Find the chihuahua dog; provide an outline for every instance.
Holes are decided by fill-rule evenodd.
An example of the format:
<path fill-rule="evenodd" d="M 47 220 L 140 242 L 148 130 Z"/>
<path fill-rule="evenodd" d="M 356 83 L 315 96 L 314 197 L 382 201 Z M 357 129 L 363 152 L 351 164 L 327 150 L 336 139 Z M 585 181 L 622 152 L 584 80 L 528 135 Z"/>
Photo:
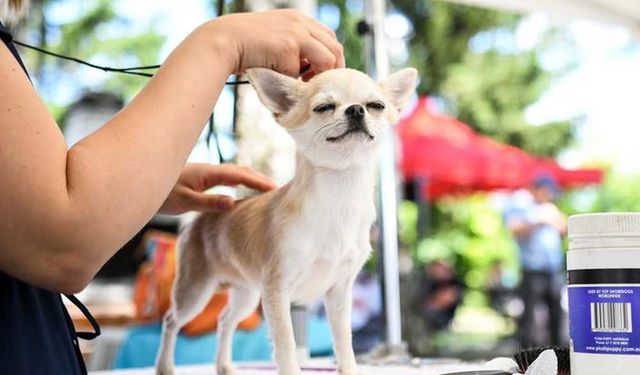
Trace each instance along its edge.
<path fill-rule="evenodd" d="M 177 331 L 204 308 L 213 293 L 221 286 L 229 286 L 229 304 L 220 316 L 217 333 L 219 342 L 216 363 L 218 375 L 228 375 L 234 372 L 231 359 L 232 335 L 239 322 L 255 309 L 262 297 L 263 312 L 270 329 L 278 375 L 300 375 L 301 371 L 297 359 L 290 310 L 291 302 L 305 303 L 323 295 L 330 323 L 339 373 L 343 375 L 357 375 L 351 335 L 351 289 L 357 274 L 371 253 L 369 233 L 376 214 L 374 200 L 375 180 L 378 151 L 383 134 L 398 118 L 399 112 L 414 92 L 417 82 L 417 70 L 408 68 L 391 75 L 385 82 L 377 84 L 363 73 L 349 69 L 336 69 L 319 74 L 307 83 L 266 69 L 250 69 L 248 76 L 261 101 L 295 140 L 297 148 L 295 177 L 282 188 L 239 202 L 232 211 L 220 214 L 202 213 L 180 235 L 178 243 L 178 271 L 173 287 L 172 306 L 164 317 L 162 341 L 157 362 L 157 374 L 173 375 L 173 355 Z"/>

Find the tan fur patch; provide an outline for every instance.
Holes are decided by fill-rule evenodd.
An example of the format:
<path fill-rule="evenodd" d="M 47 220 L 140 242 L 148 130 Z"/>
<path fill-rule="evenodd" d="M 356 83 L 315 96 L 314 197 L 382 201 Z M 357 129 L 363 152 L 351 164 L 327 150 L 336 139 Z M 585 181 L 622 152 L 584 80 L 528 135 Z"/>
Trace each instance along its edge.
<path fill-rule="evenodd" d="M 295 94 L 296 102 L 295 106 L 291 110 L 291 111 L 285 114 L 278 114 L 275 118 L 278 123 L 285 128 L 293 129 L 302 125 L 308 121 L 311 113 L 311 110 L 309 102 L 309 95 L 308 84 L 301 81 L 298 81 Z"/>
<path fill-rule="evenodd" d="M 240 264 L 244 267 L 250 267 L 250 269 L 259 269 L 261 264 L 268 256 L 268 252 L 271 247 L 269 235 L 269 219 L 272 215 L 269 209 L 270 198 L 276 193 L 272 192 L 253 197 L 242 202 L 233 210 L 228 221 L 227 227 L 228 231 L 227 235 L 233 252 L 233 256 L 237 257 Z"/>

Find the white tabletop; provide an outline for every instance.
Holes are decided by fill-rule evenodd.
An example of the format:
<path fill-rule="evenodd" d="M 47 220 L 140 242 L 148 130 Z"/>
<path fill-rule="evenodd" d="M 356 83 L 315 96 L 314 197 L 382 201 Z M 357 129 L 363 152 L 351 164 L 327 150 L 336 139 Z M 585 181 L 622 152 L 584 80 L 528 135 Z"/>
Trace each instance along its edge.
<path fill-rule="evenodd" d="M 375 366 L 359 365 L 359 372 L 364 375 L 439 375 L 453 372 L 477 370 L 483 367 L 478 365 L 457 363 L 439 364 L 435 363 L 431 364 L 427 363 L 419 367 L 411 366 Z M 270 365 L 262 364 L 253 365 L 239 364 L 238 367 L 237 375 L 277 375 L 276 371 Z M 216 374 L 214 366 L 210 365 L 200 365 L 196 366 L 180 366 L 176 368 L 176 375 L 211 375 Z M 90 372 L 89 375 L 155 375 L 154 368 L 144 368 L 142 369 L 135 369 L 104 371 Z M 315 368 L 311 368 L 302 372 L 306 375 L 311 375 L 336 374 L 335 370 L 331 370 L 329 366 L 324 366 L 320 365 Z"/>

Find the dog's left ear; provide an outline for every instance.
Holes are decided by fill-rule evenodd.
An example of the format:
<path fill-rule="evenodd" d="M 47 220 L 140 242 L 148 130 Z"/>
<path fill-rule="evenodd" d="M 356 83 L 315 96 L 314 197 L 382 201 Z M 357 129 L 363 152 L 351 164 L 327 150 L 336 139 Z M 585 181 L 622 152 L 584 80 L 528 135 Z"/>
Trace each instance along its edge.
<path fill-rule="evenodd" d="M 283 114 L 289 111 L 295 103 L 299 86 L 301 82 L 297 80 L 269 69 L 263 68 L 253 68 L 247 70 L 248 77 L 250 82 L 256 91 L 262 103 L 276 116 Z"/>
<path fill-rule="evenodd" d="M 397 109 L 400 110 L 406 105 L 416 89 L 418 82 L 418 73 L 416 69 L 412 68 L 405 68 L 389 76 L 385 81 L 380 84 L 386 96 Z"/>

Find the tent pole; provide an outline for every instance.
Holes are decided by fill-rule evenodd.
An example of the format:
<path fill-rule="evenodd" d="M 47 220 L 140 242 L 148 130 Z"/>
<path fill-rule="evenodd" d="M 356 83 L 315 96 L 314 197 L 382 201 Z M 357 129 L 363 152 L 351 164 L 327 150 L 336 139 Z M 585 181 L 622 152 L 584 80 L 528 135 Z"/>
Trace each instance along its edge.
<path fill-rule="evenodd" d="M 398 255 L 397 214 L 398 192 L 395 156 L 395 137 L 393 128 L 389 128 L 383 141 L 380 164 L 379 185 L 379 218 L 381 238 L 381 248 L 383 267 L 384 304 L 386 323 L 386 348 L 387 355 L 404 355 L 405 347 L 402 341 Z M 389 62 L 385 42 L 384 30 L 385 0 L 366 0 L 365 5 L 365 13 L 371 30 L 366 39 L 367 73 L 378 82 L 386 79 L 389 74 Z"/>

